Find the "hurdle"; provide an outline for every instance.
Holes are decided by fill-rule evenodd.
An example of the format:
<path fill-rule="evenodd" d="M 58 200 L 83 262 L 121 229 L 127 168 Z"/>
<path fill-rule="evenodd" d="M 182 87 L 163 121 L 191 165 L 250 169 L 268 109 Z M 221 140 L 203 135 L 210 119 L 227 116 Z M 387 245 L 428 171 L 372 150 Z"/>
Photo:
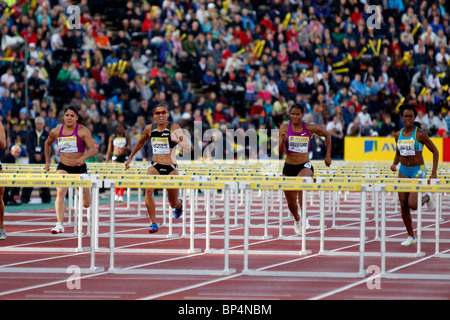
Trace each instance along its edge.
<path fill-rule="evenodd" d="M 119 249 L 115 248 L 115 218 L 114 205 L 111 206 L 110 225 L 110 265 L 108 270 L 112 273 L 133 274 L 178 274 L 201 275 L 229 275 L 235 272 L 235 269 L 230 269 L 229 264 L 229 235 L 230 231 L 229 218 L 229 203 L 225 201 L 225 214 L 224 219 L 225 223 L 224 232 L 224 268 L 215 270 L 209 269 L 200 270 L 192 269 L 147 269 L 141 268 L 137 269 L 131 268 L 122 268 L 115 266 L 115 253 L 176 253 L 191 254 L 200 252 L 195 247 L 195 214 L 193 202 L 190 205 L 190 228 L 189 249 Z M 189 189 L 192 197 L 194 189 L 223 189 L 225 193 L 225 197 L 229 198 L 230 191 L 233 187 L 231 183 L 203 182 L 175 181 L 157 181 L 153 181 L 124 181 L 104 180 L 105 187 L 109 187 L 112 196 L 116 187 L 143 188 L 164 188 Z M 210 246 L 207 242 L 205 250 L 209 250 Z"/>
<path fill-rule="evenodd" d="M 83 180 L 78 177 L 72 176 L 66 176 L 62 179 L 60 175 L 56 174 L 53 180 L 43 177 L 37 177 L 32 178 L 25 176 L 21 177 L 7 178 L 3 178 L 3 173 L 0 182 L 0 187 L 47 187 L 54 188 L 58 187 L 67 188 L 80 188 L 79 196 L 78 221 L 77 225 L 78 231 L 78 244 L 76 248 L 33 247 L 26 247 L 8 246 L 0 247 L 0 252 L 49 252 L 53 253 L 66 252 L 90 252 L 90 268 L 80 268 L 80 273 L 94 273 L 104 271 L 104 268 L 95 266 L 95 236 L 94 232 L 95 228 L 91 228 L 90 239 L 90 248 L 83 248 L 82 243 L 83 231 L 82 233 L 83 209 L 83 188 L 98 188 L 99 184 L 95 181 L 88 180 Z M 0 267 L 0 272 L 29 273 L 29 272 L 42 273 L 67 273 L 67 269 L 63 268 L 45 267 L 46 268 L 34 267 Z M 95 203 L 97 199 L 93 196 L 92 203 Z M 46 236 L 52 237 L 49 233 Z M 38 236 L 38 234 L 32 234 Z"/>
<path fill-rule="evenodd" d="M 310 190 L 319 191 L 321 195 L 320 204 L 321 209 L 320 222 L 320 250 L 319 254 L 326 255 L 333 255 L 338 254 L 334 252 L 326 252 L 324 248 L 324 220 L 324 192 L 337 190 L 362 192 L 362 203 L 360 217 L 360 225 L 359 252 L 355 253 L 359 258 L 359 268 L 357 272 L 304 272 L 300 271 L 296 272 L 280 271 L 265 271 L 253 269 L 249 269 L 250 244 L 248 236 L 250 227 L 249 218 L 249 210 L 246 206 L 244 237 L 243 274 L 250 275 L 279 276 L 310 277 L 316 277 L 320 276 L 327 277 L 365 277 L 364 265 L 365 247 L 366 200 L 366 196 L 367 190 L 366 186 L 359 184 L 349 184 L 345 185 L 333 184 L 299 183 L 285 183 L 281 184 L 273 183 L 251 183 L 247 185 L 246 192 L 257 189 L 276 190 Z M 301 247 L 297 255 L 308 255 L 312 252 L 306 249 L 306 210 L 303 204 L 302 221 L 302 232 Z M 347 255 L 352 255 L 352 253 L 344 253 Z M 302 201 L 305 203 L 305 196 Z M 276 252 L 271 252 L 271 254 L 276 254 Z"/>
<path fill-rule="evenodd" d="M 403 279 L 414 279 L 437 280 L 446 280 L 450 279 L 450 272 L 444 275 L 438 274 L 403 273 L 399 273 L 395 271 L 386 272 L 386 258 L 393 255 L 387 252 L 386 247 L 387 236 L 386 233 L 386 192 L 418 192 L 418 199 L 421 199 L 422 193 L 427 192 L 436 193 L 437 197 L 435 215 L 435 253 L 430 257 L 445 258 L 449 258 L 450 255 L 445 253 L 441 253 L 439 245 L 442 240 L 440 237 L 441 212 L 440 201 L 441 194 L 450 191 L 450 186 L 446 185 L 432 185 L 387 185 L 379 186 L 381 193 L 381 219 L 382 223 L 381 228 L 381 259 L 380 263 L 381 269 L 380 278 Z M 416 257 L 422 257 L 421 247 L 423 239 L 422 238 L 422 209 L 419 204 L 417 211 L 417 234 L 416 239 L 417 250 Z"/>
<path fill-rule="evenodd" d="M 375 234 L 374 239 L 379 240 L 379 218 L 380 214 L 379 201 L 380 188 L 375 187 L 380 184 L 397 184 L 401 185 L 405 184 L 409 185 L 416 184 L 426 184 L 426 179 L 399 179 L 398 177 L 394 178 L 380 178 L 376 175 L 372 174 L 364 177 L 343 178 L 339 177 L 328 178 L 322 177 L 317 178 L 317 183 L 322 183 L 326 184 L 331 183 L 338 183 L 344 185 L 348 183 L 358 183 L 365 184 L 367 188 L 367 191 L 371 191 L 372 196 L 371 207 L 372 207 L 375 221 Z M 354 229 L 355 227 L 337 225 L 336 221 L 340 219 L 336 217 L 336 211 L 333 209 L 329 209 L 332 213 L 332 228 L 337 228 Z M 340 204 L 340 191 L 332 191 L 337 194 L 334 198 Z M 397 193 L 393 193 L 393 200 L 397 207 L 396 197 Z M 349 218 L 343 218 L 343 220 L 349 220 Z M 373 227 L 366 227 L 369 230 Z M 338 206 L 337 210 L 339 210 Z"/>

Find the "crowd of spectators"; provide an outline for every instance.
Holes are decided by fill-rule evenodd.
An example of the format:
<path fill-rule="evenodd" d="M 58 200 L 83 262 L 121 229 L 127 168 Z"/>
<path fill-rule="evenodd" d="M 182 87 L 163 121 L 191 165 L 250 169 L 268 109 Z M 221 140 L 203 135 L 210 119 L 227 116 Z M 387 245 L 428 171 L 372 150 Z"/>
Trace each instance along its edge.
<path fill-rule="evenodd" d="M 69 104 L 79 107 L 94 138 L 100 146 L 100 153 L 106 152 L 108 138 L 119 121 L 127 126 L 135 144 L 145 125 L 152 122 L 152 107 L 162 102 L 169 104 L 171 119 L 192 132 L 194 121 L 202 121 L 203 129 L 275 129 L 288 119 L 288 107 L 297 101 L 306 108 L 305 120 L 321 125 L 331 132 L 333 141 L 333 158 L 342 158 L 344 136 L 390 136 L 402 126 L 397 107 L 403 103 L 416 103 L 422 128 L 431 136 L 448 136 L 450 125 L 449 73 L 450 48 L 449 0 L 378 0 L 262 0 L 132 0 L 101 1 L 97 0 L 5 0 L 0 5 L 1 37 L 21 35 L 27 46 L 27 60 L 23 51 L 2 50 L 0 60 L 0 118 L 6 128 L 8 146 L 21 145 L 25 156 L 26 132 L 33 129 L 35 116 L 45 118 L 45 128 L 50 131 L 62 121 L 62 110 Z M 71 4 L 79 7 L 80 28 L 73 28 L 73 16 L 66 10 Z M 314 157 L 321 157 L 322 140 L 314 139 Z"/>

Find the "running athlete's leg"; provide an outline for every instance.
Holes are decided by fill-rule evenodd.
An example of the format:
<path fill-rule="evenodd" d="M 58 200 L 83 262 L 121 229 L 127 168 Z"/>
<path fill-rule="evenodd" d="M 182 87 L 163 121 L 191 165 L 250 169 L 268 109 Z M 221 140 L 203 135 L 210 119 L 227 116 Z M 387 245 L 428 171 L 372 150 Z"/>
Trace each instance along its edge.
<path fill-rule="evenodd" d="M 145 201 L 149 217 L 152 224 L 157 223 L 156 220 L 156 208 L 154 196 L 154 189 L 146 189 L 145 192 Z M 151 166 L 148 170 L 147 174 L 150 175 L 159 175 L 159 174 L 158 170 Z"/>
<path fill-rule="evenodd" d="M 299 208 L 297 204 L 298 191 L 284 191 L 289 210 L 293 216 L 296 222 L 300 220 L 300 215 L 298 214 L 298 210 Z"/>
<path fill-rule="evenodd" d="M 301 170 L 297 176 L 300 177 L 313 177 L 313 171 L 309 168 L 305 168 Z M 302 210 L 303 198 L 303 191 L 298 191 L 298 196 L 299 206 Z"/>
<path fill-rule="evenodd" d="M 177 189 L 167 189 L 168 194 L 168 198 L 169 206 L 172 208 L 176 209 L 180 209 L 182 205 L 182 203 L 180 199 L 178 198 L 179 190 Z M 178 170 L 174 170 L 168 175 L 178 175 Z"/>
<path fill-rule="evenodd" d="M 63 223 L 64 219 L 64 215 L 66 208 L 65 197 L 67 193 L 68 189 L 69 188 L 56 188 L 57 192 L 55 202 L 55 208 L 57 220 L 57 222 L 62 223 Z M 63 170 L 57 170 L 56 173 L 61 174 L 68 174 L 67 171 Z"/>

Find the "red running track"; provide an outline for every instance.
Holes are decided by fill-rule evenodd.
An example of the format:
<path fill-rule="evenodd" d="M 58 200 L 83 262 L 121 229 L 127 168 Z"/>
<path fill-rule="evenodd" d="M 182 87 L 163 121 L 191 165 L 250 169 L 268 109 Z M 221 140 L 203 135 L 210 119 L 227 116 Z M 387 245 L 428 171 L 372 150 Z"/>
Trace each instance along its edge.
<path fill-rule="evenodd" d="M 359 277 L 346 278 L 317 276 L 311 277 L 252 275 L 243 275 L 242 236 L 243 232 L 242 207 L 240 207 L 238 225 L 231 222 L 230 258 L 229 265 L 235 272 L 229 275 L 196 275 L 172 274 L 120 274 L 108 272 L 109 266 L 109 207 L 103 204 L 100 209 L 100 229 L 99 248 L 103 249 L 96 253 L 96 266 L 104 268 L 103 272 L 81 274 L 77 280 L 68 267 L 90 268 L 90 252 L 43 252 L 48 248 L 61 251 L 77 248 L 77 237 L 73 233 L 73 226 L 66 226 L 66 234 L 54 236 L 49 233 L 55 222 L 54 210 L 44 210 L 22 213 L 6 213 L 5 225 L 8 236 L 7 240 L 0 242 L 0 268 L 60 268 L 68 271 L 47 273 L 31 272 L 24 273 L 10 272 L 0 272 L 0 300 L 28 300 L 132 300 L 136 299 L 155 300 L 194 300 L 198 301 L 269 300 L 388 300 L 397 299 L 450 300 L 450 280 L 394 279 Z M 285 254 L 301 250 L 301 238 L 294 235 L 291 218 L 285 218 L 284 239 L 278 239 L 278 200 L 275 199 L 274 207 L 269 216 L 268 239 L 264 239 L 264 224 L 261 199 L 255 195 L 253 201 L 250 249 L 260 254 L 250 254 L 250 269 L 264 271 L 299 272 L 357 272 L 359 256 L 333 256 L 319 255 L 318 208 L 316 203 L 308 206 L 308 214 L 312 227 L 307 233 L 306 249 L 312 252 L 307 255 Z M 121 252 L 115 254 L 115 266 L 126 270 L 149 269 L 153 268 L 166 270 L 189 269 L 198 270 L 223 268 L 223 256 L 217 252 L 204 253 L 205 211 L 202 204 L 196 209 L 195 246 L 197 253 L 139 253 Z M 150 235 L 147 231 L 148 218 L 137 215 L 137 203 L 131 203 L 131 209 L 124 202 L 116 205 L 116 234 L 123 236 L 115 238 L 115 248 L 126 249 L 189 249 L 189 217 L 185 218 L 187 237 L 167 237 L 168 227 L 163 225 L 157 234 Z M 387 258 L 386 270 L 395 273 L 450 275 L 448 258 L 434 256 L 434 212 L 424 211 L 422 257 Z M 327 227 L 326 236 L 334 238 L 359 237 L 359 217 L 360 195 L 351 193 L 346 201 L 341 199 L 339 209 L 336 214 L 336 228 L 331 228 L 331 214 L 327 212 L 326 221 Z M 388 201 L 387 246 L 387 252 L 416 253 L 416 246 L 404 248 L 398 244 L 407 237 L 399 214 L 395 212 L 394 203 Z M 221 212 L 223 205 L 220 196 L 215 199 L 218 212 L 212 219 L 212 231 L 211 249 L 223 249 L 223 220 Z M 443 199 L 440 252 L 450 254 L 450 199 Z M 373 208 L 369 206 L 368 211 L 366 252 L 379 252 L 380 244 L 375 238 Z M 358 251 L 359 242 L 352 241 L 326 240 L 325 250 L 340 252 Z M 380 258 L 376 256 L 365 256 L 365 267 L 380 266 Z M 174 220 L 173 232 L 180 235 L 182 231 L 181 222 Z M 90 247 L 90 238 L 86 235 L 83 239 L 83 247 Z M 41 249 L 31 252 L 20 251 L 32 247 Z M 265 249 L 276 253 L 262 254 Z M 184 216 L 190 216 L 188 207 Z"/>

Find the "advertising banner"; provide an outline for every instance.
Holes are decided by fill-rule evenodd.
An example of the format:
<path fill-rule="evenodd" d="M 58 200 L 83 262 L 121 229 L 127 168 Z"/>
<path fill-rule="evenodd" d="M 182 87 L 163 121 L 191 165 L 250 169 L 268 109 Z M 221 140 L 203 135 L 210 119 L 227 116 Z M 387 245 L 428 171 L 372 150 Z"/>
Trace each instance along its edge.
<path fill-rule="evenodd" d="M 376 161 L 393 161 L 395 156 L 396 146 L 395 138 L 377 137 L 345 137 L 344 148 L 344 160 L 347 161 L 365 162 Z M 450 161 L 450 157 L 448 154 L 450 151 L 447 146 L 446 153 L 444 157 L 444 140 L 450 140 L 450 138 L 430 138 L 436 146 L 439 152 L 439 161 L 442 162 L 444 158 L 446 161 Z M 425 145 L 423 154 L 425 162 L 432 162 L 432 154 Z M 446 145 L 450 145 L 449 141 L 445 141 Z"/>

